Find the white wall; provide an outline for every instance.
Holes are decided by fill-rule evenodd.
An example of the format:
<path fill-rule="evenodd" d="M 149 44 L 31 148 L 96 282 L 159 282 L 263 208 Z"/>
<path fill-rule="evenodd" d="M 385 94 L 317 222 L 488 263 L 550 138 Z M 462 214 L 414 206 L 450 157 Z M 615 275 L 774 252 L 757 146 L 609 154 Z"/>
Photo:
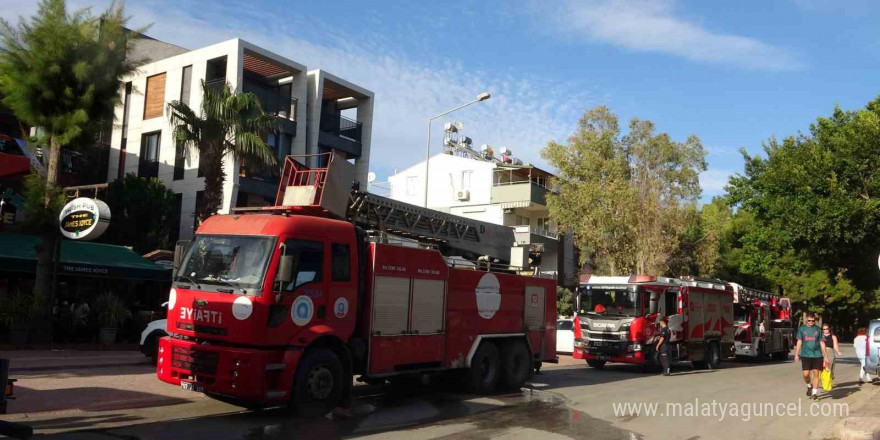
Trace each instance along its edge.
<path fill-rule="evenodd" d="M 486 162 L 444 154 L 438 154 L 430 158 L 428 201 L 429 208 L 453 211 L 453 207 L 480 205 L 489 205 L 491 201 L 491 195 L 494 164 Z M 419 206 L 424 206 L 425 162 L 422 161 L 415 165 L 390 177 L 391 191 L 390 198 Z M 470 192 L 470 199 L 465 201 L 458 200 L 457 193 L 463 190 Z M 470 171 L 470 182 L 463 181 L 463 175 L 464 171 Z"/>

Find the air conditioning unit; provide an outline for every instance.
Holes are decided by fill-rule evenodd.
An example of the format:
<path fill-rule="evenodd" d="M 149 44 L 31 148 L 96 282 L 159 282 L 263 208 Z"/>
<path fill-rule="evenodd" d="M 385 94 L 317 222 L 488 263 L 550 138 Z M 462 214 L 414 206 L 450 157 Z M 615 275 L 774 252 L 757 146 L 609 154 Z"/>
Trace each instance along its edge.
<path fill-rule="evenodd" d="M 467 190 L 459 190 L 456 195 L 456 199 L 459 201 L 468 201 L 470 197 L 470 192 Z"/>

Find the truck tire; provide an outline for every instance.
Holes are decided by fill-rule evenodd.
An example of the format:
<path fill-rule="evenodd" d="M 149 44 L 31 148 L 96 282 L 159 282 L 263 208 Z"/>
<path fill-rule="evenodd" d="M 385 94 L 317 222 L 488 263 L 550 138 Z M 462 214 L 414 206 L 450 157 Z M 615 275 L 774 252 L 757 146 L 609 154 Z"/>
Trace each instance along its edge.
<path fill-rule="evenodd" d="M 768 357 L 766 350 L 765 344 L 763 342 L 759 342 L 756 355 L 757 360 L 761 361 L 765 361 Z"/>
<path fill-rule="evenodd" d="M 788 343 L 787 341 L 783 341 L 783 349 L 784 350 L 773 353 L 772 356 L 773 359 L 779 361 L 785 361 L 788 359 L 789 353 L 789 348 Z"/>
<path fill-rule="evenodd" d="M 707 353 L 707 357 L 706 364 L 709 369 L 716 369 L 720 368 L 721 364 L 721 357 L 719 345 L 716 341 L 709 344 L 709 349 Z"/>
<path fill-rule="evenodd" d="M 501 360 L 501 381 L 502 385 L 505 389 L 518 390 L 528 379 L 533 368 L 533 362 L 530 356 L 528 348 L 522 340 L 513 340 L 508 342 L 502 347 Z"/>
<path fill-rule="evenodd" d="M 292 391 L 292 404 L 296 413 L 302 417 L 311 418 L 321 417 L 334 409 L 338 404 L 342 396 L 345 378 L 343 366 L 338 356 L 332 351 L 328 349 L 315 349 L 307 352 L 301 361 L 296 373 Z"/>
<path fill-rule="evenodd" d="M 587 360 L 587 363 L 590 367 L 598 369 L 604 369 L 604 367 L 606 363 L 606 361 L 594 360 Z"/>
<path fill-rule="evenodd" d="M 493 342 L 483 341 L 478 348 L 471 361 L 471 365 L 468 369 L 466 383 L 469 391 L 476 394 L 489 394 L 495 390 L 501 376 L 500 367 L 500 362 L 498 350 Z"/>

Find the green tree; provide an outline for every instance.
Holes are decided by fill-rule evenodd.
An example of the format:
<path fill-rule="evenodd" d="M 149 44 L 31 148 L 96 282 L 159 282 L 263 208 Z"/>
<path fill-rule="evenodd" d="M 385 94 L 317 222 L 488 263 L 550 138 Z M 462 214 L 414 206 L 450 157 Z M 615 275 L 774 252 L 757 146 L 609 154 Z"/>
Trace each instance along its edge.
<path fill-rule="evenodd" d="M 228 85 L 218 88 L 207 85 L 203 80 L 201 84 L 203 96 L 200 115 L 186 104 L 179 101 L 173 101 L 168 104 L 169 118 L 174 128 L 174 138 L 176 142 L 183 143 L 192 151 L 198 151 L 200 164 L 205 178 L 205 189 L 202 204 L 196 207 L 196 216 L 199 224 L 221 207 L 222 199 L 222 190 L 225 177 L 223 162 L 228 155 L 246 161 L 249 166 L 257 164 L 273 165 L 277 163 L 273 152 L 263 141 L 264 137 L 275 128 L 276 121 L 273 116 L 265 113 L 257 97 L 252 93 L 234 93 Z"/>
<path fill-rule="evenodd" d="M 788 137 L 780 141 L 772 138 L 763 145 L 766 158 L 744 154 L 745 172 L 730 179 L 728 190 L 732 204 L 755 215 L 755 224 L 741 239 L 743 255 L 740 267 L 746 274 L 764 274 L 787 295 L 797 302 L 805 301 L 810 310 L 824 313 L 834 321 L 851 321 L 855 315 L 865 319 L 878 311 L 876 291 L 879 286 L 876 263 L 880 239 L 880 176 L 876 171 L 880 168 L 880 97 L 861 110 L 846 111 L 836 108 L 830 118 L 817 118 L 808 133 Z"/>
<path fill-rule="evenodd" d="M 179 226 L 179 219 L 175 219 L 175 194 L 155 178 L 147 179 L 128 173 L 122 178 L 110 183 L 104 198 L 111 210 L 112 221 L 102 240 L 109 243 L 131 246 L 137 253 L 142 254 L 158 249 L 168 249 L 172 247 L 173 230 Z"/>
<path fill-rule="evenodd" d="M 549 195 L 548 204 L 551 214 L 559 223 L 571 227 L 584 262 L 589 263 L 594 271 L 605 273 L 621 273 L 642 272 L 664 274 L 671 270 L 670 264 L 683 234 L 689 226 L 687 212 L 692 211 L 700 193 L 698 176 L 706 167 L 703 148 L 698 138 L 691 136 L 684 142 L 676 142 L 666 133 L 655 133 L 655 126 L 650 121 L 632 120 L 625 136 L 621 134 L 617 117 L 605 107 L 598 107 L 587 112 L 580 120 L 577 131 L 569 138 L 567 144 L 549 143 L 541 155 L 555 167 L 560 190 L 558 195 Z"/>
<path fill-rule="evenodd" d="M 120 78 L 134 71 L 139 62 L 127 56 L 132 44 L 131 34 L 124 28 L 127 18 L 121 5 L 113 4 L 99 16 L 93 16 L 87 8 L 68 14 L 64 0 L 41 0 L 37 14 L 29 19 L 20 18 L 17 27 L 4 20 L 0 20 L 0 92 L 4 104 L 12 110 L 18 119 L 31 126 L 39 127 L 39 143 L 48 146 L 47 189 L 44 207 L 52 206 L 51 193 L 57 182 L 61 150 L 111 113 L 119 98 Z M 57 231 L 44 231 L 37 247 L 38 259 L 34 296 L 40 310 L 36 338 L 44 340 L 52 336 L 48 316 L 53 299 L 51 295 L 51 270 Z M 39 214 L 35 210 L 30 220 Z"/>
<path fill-rule="evenodd" d="M 566 288 L 561 286 L 557 286 L 557 316 L 572 316 L 574 312 L 574 294 Z"/>

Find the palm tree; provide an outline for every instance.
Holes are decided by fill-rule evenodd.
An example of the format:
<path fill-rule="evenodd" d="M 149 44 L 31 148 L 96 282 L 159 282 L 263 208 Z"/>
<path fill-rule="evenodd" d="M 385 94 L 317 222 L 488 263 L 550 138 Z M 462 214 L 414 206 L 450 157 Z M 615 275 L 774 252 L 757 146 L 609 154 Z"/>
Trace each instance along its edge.
<path fill-rule="evenodd" d="M 200 205 L 196 207 L 196 216 L 199 224 L 219 209 L 222 202 L 222 190 L 225 177 L 223 163 L 224 157 L 228 154 L 245 161 L 250 165 L 258 164 L 269 166 L 277 164 L 273 151 L 263 141 L 264 136 L 275 129 L 276 120 L 273 116 L 265 113 L 257 97 L 252 93 L 235 94 L 226 83 L 223 87 L 209 86 L 202 80 L 201 85 L 203 96 L 200 115 L 183 102 L 177 101 L 170 102 L 167 107 L 175 141 L 183 144 L 192 151 L 199 151 L 200 168 L 203 172 L 205 180 L 204 196 Z"/>

